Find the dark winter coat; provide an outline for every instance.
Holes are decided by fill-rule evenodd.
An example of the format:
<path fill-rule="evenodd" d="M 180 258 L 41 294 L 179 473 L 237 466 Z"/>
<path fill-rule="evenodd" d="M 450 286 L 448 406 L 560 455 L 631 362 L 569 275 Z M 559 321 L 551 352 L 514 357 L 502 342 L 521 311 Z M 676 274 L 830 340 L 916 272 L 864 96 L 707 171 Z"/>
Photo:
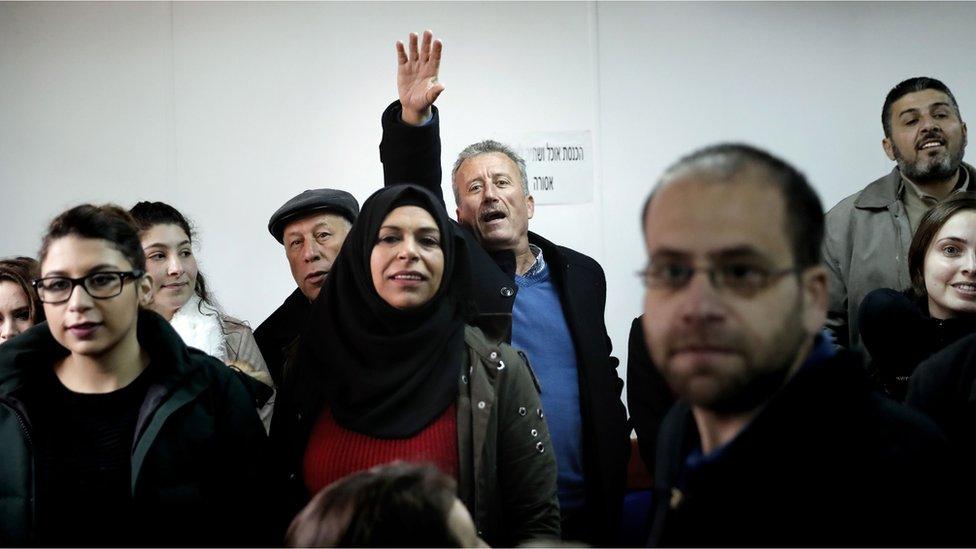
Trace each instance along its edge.
<path fill-rule="evenodd" d="M 611 344 L 605 324 L 606 279 L 602 268 L 593 258 L 553 243 L 529 231 L 529 241 L 541 249 L 551 272 L 576 349 L 580 389 L 580 407 L 583 423 L 584 468 L 586 508 L 582 515 L 592 519 L 588 530 L 595 532 L 593 539 L 583 540 L 599 545 L 615 544 L 620 523 L 630 448 L 626 411 L 620 399 L 623 383 L 616 372 L 617 359 L 611 356 Z M 386 184 L 413 183 L 425 187 L 442 201 L 439 115 L 435 106 L 431 123 L 420 127 L 407 126 L 400 120 L 400 102 L 394 102 L 382 113 L 383 139 L 380 146 Z M 473 233 L 465 227 L 455 225 L 468 244 L 474 278 L 473 298 L 480 313 L 510 318 L 517 287 L 514 281 L 515 261 L 513 252 L 488 253 L 481 247 Z"/>
<path fill-rule="evenodd" d="M 930 420 L 871 389 L 857 355 L 844 352 L 821 362 L 804 365 L 732 441 L 689 468 L 685 459 L 700 447 L 700 437 L 688 403 L 681 401 L 670 411 L 661 428 L 655 484 L 655 507 L 650 544 L 654 546 L 937 546 L 959 542 L 952 529 L 958 524 L 951 518 L 956 502 L 950 490 L 957 480 L 945 439 Z"/>
<path fill-rule="evenodd" d="M 139 414 L 131 457 L 131 497 L 138 523 L 132 531 L 145 533 L 139 545 L 205 546 L 210 545 L 261 545 L 281 543 L 267 519 L 271 481 L 268 441 L 249 394 L 234 372 L 217 359 L 184 345 L 179 336 L 163 318 L 149 311 L 139 312 L 137 334 L 140 345 L 149 353 L 152 378 Z M 44 322 L 0 347 L 0 464 L 0 546 L 30 545 L 37 537 L 34 524 L 34 457 L 32 453 L 30 412 L 19 397 L 35 382 L 36 370 L 48 368 L 69 353 L 54 338 Z M 112 517 L 106 517 L 106 528 L 113 528 Z"/>
<path fill-rule="evenodd" d="M 976 459 L 976 334 L 965 337 L 948 346 L 920 364 L 910 378 L 906 404 L 924 413 L 942 428 L 959 460 L 968 466 L 964 469 L 966 483 L 970 490 L 976 487 L 976 471 L 972 465 Z"/>
<path fill-rule="evenodd" d="M 860 306 L 858 323 L 863 343 L 871 358 L 871 370 L 877 373 L 886 391 L 898 401 L 904 400 L 908 387 L 908 380 L 915 368 L 924 360 L 959 339 L 976 331 L 976 318 L 961 317 L 942 320 L 931 317 L 928 312 L 927 298 L 912 299 L 907 293 L 885 288 L 872 291 L 866 295 Z"/>

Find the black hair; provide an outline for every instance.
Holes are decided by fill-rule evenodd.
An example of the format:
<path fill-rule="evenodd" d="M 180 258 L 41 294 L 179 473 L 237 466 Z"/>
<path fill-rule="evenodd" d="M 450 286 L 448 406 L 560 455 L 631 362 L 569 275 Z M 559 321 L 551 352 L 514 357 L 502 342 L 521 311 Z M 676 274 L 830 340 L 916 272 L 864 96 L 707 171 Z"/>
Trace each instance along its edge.
<path fill-rule="evenodd" d="M 125 210 L 115 204 L 108 204 L 97 206 L 90 204 L 82 204 L 63 212 L 52 220 L 42 241 L 42 245 L 38 255 L 40 263 L 44 262 L 51 243 L 59 238 L 74 235 L 84 238 L 105 240 L 123 255 L 135 270 L 145 271 L 146 262 L 135 221 Z"/>
<path fill-rule="evenodd" d="M 914 77 L 905 80 L 899 83 L 888 92 L 884 102 L 881 117 L 885 136 L 890 138 L 891 134 L 891 111 L 893 103 L 908 94 L 917 92 L 929 89 L 933 89 L 944 93 L 948 96 L 957 116 L 961 121 L 961 116 L 957 101 L 948 87 L 942 82 L 934 78 L 928 77 Z"/>
<path fill-rule="evenodd" d="M 669 182 L 680 177 L 700 173 L 717 181 L 733 182 L 742 171 L 753 166 L 763 168 L 769 175 L 767 182 L 777 188 L 783 198 L 786 230 L 791 242 L 793 254 L 797 267 L 807 268 L 821 263 L 821 248 L 824 232 L 824 213 L 820 199 L 804 175 L 787 162 L 765 151 L 750 145 L 738 143 L 722 143 L 700 149 L 682 158 L 666 170 L 654 191 L 649 196 L 645 202 L 641 219 L 644 224 L 651 202 L 659 189 Z"/>
<path fill-rule="evenodd" d="M 185 233 L 192 244 L 195 233 L 186 217 L 171 205 L 161 202 L 141 201 L 134 205 L 129 211 L 139 228 L 141 234 L 156 225 L 163 224 L 171 224 L 179 226 Z M 196 279 L 195 292 L 201 301 L 200 307 L 204 303 L 212 307 L 217 308 L 211 297 L 203 274 L 198 271 Z"/>

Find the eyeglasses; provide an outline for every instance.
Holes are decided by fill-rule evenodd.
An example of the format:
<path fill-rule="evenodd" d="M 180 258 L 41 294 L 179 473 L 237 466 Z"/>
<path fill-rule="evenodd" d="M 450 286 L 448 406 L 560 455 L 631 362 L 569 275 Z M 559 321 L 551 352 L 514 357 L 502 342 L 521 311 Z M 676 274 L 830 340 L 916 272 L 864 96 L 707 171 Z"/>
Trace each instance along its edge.
<path fill-rule="evenodd" d="M 121 294 L 126 279 L 140 279 L 146 272 L 139 269 L 127 272 L 105 271 L 92 273 L 83 277 L 75 278 L 56 276 L 46 277 L 33 280 L 32 284 L 36 289 L 41 302 L 49 304 L 60 304 L 68 301 L 76 285 L 81 285 L 92 298 L 99 299 L 107 299 L 115 297 Z"/>
<path fill-rule="evenodd" d="M 638 273 L 646 288 L 673 291 L 679 290 L 689 284 L 695 273 L 700 271 L 706 273 L 712 286 L 719 291 L 726 290 L 733 294 L 743 297 L 751 297 L 763 290 L 785 275 L 799 272 L 801 268 L 795 266 L 782 269 L 773 269 L 750 263 L 730 263 L 707 267 L 695 267 L 687 264 L 675 262 L 661 262 L 652 264 Z"/>

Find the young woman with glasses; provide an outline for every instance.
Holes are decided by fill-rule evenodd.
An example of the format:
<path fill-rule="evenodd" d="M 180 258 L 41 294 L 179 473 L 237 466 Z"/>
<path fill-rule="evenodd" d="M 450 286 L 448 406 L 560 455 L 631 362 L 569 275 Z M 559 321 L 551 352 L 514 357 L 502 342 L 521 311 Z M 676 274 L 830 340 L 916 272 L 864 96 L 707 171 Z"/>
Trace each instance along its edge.
<path fill-rule="evenodd" d="M 0 261 L 0 344 L 4 343 L 38 323 L 44 321 L 44 314 L 43 309 L 31 282 L 37 276 L 38 264 L 34 259 L 26 257 L 9 258 Z"/>
<path fill-rule="evenodd" d="M 129 212 L 139 226 L 141 243 L 146 257 L 146 270 L 153 280 L 152 297 L 147 306 L 168 320 L 187 345 L 197 348 L 240 370 L 264 385 L 257 387 L 255 398 L 259 403 L 258 411 L 265 428 L 269 429 L 273 405 L 273 384 L 269 370 L 254 338 L 252 329 L 242 321 L 228 315 L 212 299 L 193 252 L 193 232 L 187 219 L 175 208 L 164 202 L 144 202 L 136 204 Z"/>
<path fill-rule="evenodd" d="M 116 206 L 82 205 L 62 213 L 51 222 L 40 251 L 40 277 L 34 281 L 48 321 L 0 347 L 0 488 L 4 508 L 0 515 L 0 545 L 230 545 L 274 542 L 261 515 L 241 520 L 241 513 L 265 505 L 270 486 L 266 476 L 267 439 L 247 392 L 234 373 L 214 358 L 187 346 L 162 317 L 142 309 L 152 287 L 135 224 L 128 214 Z"/>

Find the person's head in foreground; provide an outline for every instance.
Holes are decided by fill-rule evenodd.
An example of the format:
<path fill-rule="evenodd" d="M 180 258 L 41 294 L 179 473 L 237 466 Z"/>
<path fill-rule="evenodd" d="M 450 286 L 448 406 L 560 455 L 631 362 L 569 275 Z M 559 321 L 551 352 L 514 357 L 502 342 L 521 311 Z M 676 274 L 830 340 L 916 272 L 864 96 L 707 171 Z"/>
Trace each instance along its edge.
<path fill-rule="evenodd" d="M 696 151 L 670 167 L 648 199 L 642 215 L 648 263 L 642 274 L 646 288 L 643 324 L 651 356 L 674 390 L 694 406 L 720 414 L 736 414 L 754 410 L 771 396 L 803 362 L 826 318 L 827 275 L 819 260 L 823 229 L 823 210 L 819 199 L 802 174 L 785 162 L 749 145 L 721 144 Z"/>
<path fill-rule="evenodd" d="M 322 489 L 294 519 L 287 532 L 286 545 L 293 547 L 468 547 L 479 546 L 472 520 L 466 508 L 457 498 L 455 481 L 432 466 L 395 462 L 350 475 Z"/>

